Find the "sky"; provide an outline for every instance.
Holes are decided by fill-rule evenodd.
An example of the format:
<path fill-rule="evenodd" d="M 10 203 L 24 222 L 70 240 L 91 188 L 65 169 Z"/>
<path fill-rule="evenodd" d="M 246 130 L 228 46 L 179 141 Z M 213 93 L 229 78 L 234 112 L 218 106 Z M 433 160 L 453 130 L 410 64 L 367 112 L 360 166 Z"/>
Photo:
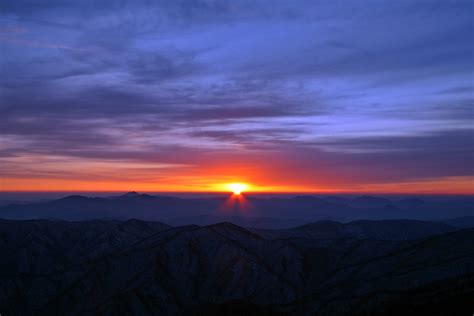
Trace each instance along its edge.
<path fill-rule="evenodd" d="M 130 191 L 220 191 L 229 182 L 248 182 L 250 191 L 297 192 L 474 193 L 474 135 L 473 131 L 474 67 L 474 1 L 336 1 L 234 1 L 186 0 L 166 1 L 17 0 L 0 2 L 0 190 L 5 191 Z"/>

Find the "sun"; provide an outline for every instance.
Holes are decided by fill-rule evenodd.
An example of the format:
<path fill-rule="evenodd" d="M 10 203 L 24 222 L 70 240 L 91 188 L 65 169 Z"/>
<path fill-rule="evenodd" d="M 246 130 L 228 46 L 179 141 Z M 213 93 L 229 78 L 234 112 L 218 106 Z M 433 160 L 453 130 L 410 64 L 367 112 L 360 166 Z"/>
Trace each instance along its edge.
<path fill-rule="evenodd" d="M 247 190 L 248 187 L 249 186 L 243 183 L 231 183 L 227 185 L 230 190 L 236 195 L 240 195 L 243 191 Z"/>

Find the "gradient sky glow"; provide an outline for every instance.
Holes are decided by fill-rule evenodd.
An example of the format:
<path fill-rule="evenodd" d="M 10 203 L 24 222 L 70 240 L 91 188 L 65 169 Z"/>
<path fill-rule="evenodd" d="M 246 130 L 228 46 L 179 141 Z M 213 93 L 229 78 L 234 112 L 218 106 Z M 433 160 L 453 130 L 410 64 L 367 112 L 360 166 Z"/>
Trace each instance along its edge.
<path fill-rule="evenodd" d="M 474 1 L 191 1 L 166 1 L 17 0 L 0 2 L 0 190 L 177 191 L 221 191 L 227 182 L 247 182 L 253 191 L 345 192 L 474 193 L 474 135 L 473 131 L 474 67 Z"/>

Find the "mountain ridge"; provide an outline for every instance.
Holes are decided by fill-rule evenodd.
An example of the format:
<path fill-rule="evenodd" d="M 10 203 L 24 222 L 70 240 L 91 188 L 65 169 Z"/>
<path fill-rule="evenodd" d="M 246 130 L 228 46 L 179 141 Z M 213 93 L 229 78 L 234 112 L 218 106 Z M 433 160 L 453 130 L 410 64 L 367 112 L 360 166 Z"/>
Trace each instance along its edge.
<path fill-rule="evenodd" d="M 374 220 L 403 218 L 410 219 L 443 221 L 447 218 L 474 216 L 474 198 L 461 198 L 444 201 L 428 201 L 417 199 L 389 199 L 378 197 L 364 196 L 352 198 L 305 196 L 269 198 L 251 196 L 236 204 L 231 197 L 197 198 L 187 198 L 142 194 L 133 191 L 119 196 L 103 197 L 90 197 L 74 195 L 51 201 L 14 204 L 0 206 L 0 217 L 12 219 L 31 219 L 38 218 L 72 220 L 89 220 L 99 218 L 121 220 L 135 218 L 147 221 L 161 221 L 173 226 L 192 224 L 206 225 L 226 221 L 232 221 L 242 226 L 262 228 L 286 228 L 325 219 L 345 222 L 361 219 L 370 219 Z M 461 220 L 457 225 L 463 225 Z"/>
<path fill-rule="evenodd" d="M 397 240 L 380 240 L 360 235 L 347 235 L 337 229 L 361 223 L 336 224 L 328 221 L 291 229 L 295 231 L 313 229 L 313 235 L 333 230 L 345 238 L 332 241 L 304 237 L 281 239 L 268 238 L 256 231 L 225 222 L 206 226 L 193 225 L 173 227 L 160 223 L 137 220 L 76 222 L 39 220 L 33 221 L 0 220 L 0 252 L 9 254 L 0 258 L 0 310 L 13 314 L 62 313 L 66 311 L 72 315 L 87 313 L 110 314 L 123 308 L 134 314 L 174 314 L 192 310 L 216 310 L 228 308 L 241 301 L 247 312 L 266 310 L 289 315 L 318 313 L 336 315 L 349 315 L 343 310 L 358 310 L 376 288 L 388 288 L 392 294 L 374 302 L 373 312 L 394 304 L 409 288 L 422 299 L 422 286 L 430 286 L 440 281 L 449 282 L 454 292 L 465 287 L 474 270 L 474 251 L 472 247 L 474 232 L 472 228 L 444 232 L 444 226 L 437 223 L 414 221 L 401 221 L 405 224 L 418 225 L 421 230 L 431 227 L 423 238 L 409 240 L 403 235 Z M 399 227 L 400 221 L 367 221 L 364 225 L 385 231 L 388 226 Z M 19 293 L 29 293 L 26 300 Z M 341 302 L 334 305 L 335 298 Z"/>

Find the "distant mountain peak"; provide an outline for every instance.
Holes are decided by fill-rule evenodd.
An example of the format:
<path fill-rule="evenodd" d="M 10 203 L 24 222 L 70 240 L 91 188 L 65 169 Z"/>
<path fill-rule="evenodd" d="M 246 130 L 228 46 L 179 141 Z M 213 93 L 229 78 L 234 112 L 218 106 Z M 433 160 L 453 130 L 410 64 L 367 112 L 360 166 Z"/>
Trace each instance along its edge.
<path fill-rule="evenodd" d="M 135 197 L 141 195 L 135 191 L 131 191 L 129 192 L 128 192 L 122 195 L 122 197 Z"/>
<path fill-rule="evenodd" d="M 135 191 L 131 191 L 119 196 L 114 197 L 117 199 L 122 200 L 147 200 L 156 199 L 157 197 L 157 196 L 146 194 L 139 193 Z"/>
<path fill-rule="evenodd" d="M 125 221 L 124 222 L 124 223 L 129 224 L 141 224 L 146 223 L 145 221 L 135 218 L 131 218 Z"/>

